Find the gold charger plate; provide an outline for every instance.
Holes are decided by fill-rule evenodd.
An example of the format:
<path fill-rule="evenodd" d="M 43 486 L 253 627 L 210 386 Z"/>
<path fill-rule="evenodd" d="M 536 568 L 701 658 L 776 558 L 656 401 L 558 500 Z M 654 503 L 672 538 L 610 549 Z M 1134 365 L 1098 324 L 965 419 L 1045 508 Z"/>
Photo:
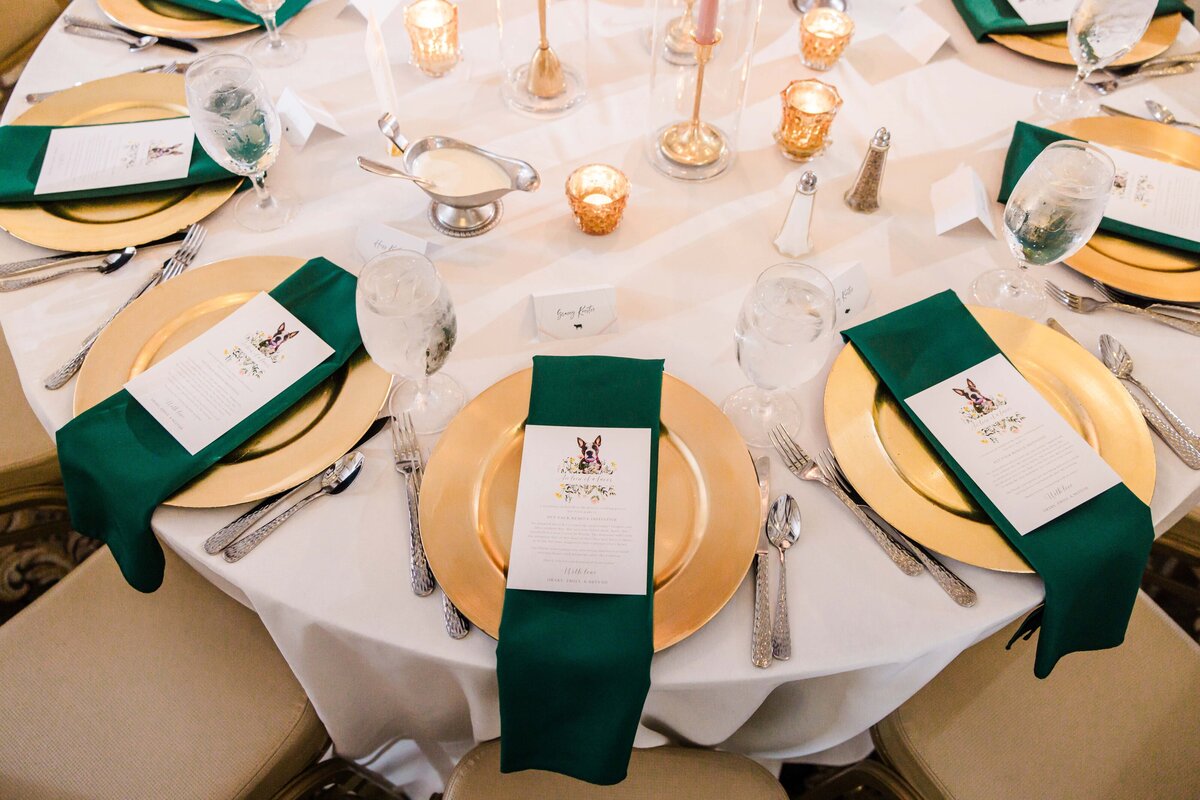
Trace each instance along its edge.
<path fill-rule="evenodd" d="M 1071 66 L 1075 64 L 1068 49 L 1066 31 L 1039 34 L 990 34 L 989 38 L 1009 49 L 1042 61 Z M 1141 63 L 1164 53 L 1177 38 L 1183 19 L 1182 13 L 1174 13 L 1153 18 L 1141 40 L 1124 56 L 1111 64 L 1116 67 Z"/>
<path fill-rule="evenodd" d="M 1178 302 L 1200 302 L 1200 255 L 1097 232 L 1080 251 L 1064 262 L 1079 272 L 1121 290 L 1146 297 Z M 1055 131 L 1173 164 L 1200 169 L 1200 136 L 1153 121 L 1116 117 L 1092 117 L 1060 122 L 1049 127 Z"/>
<path fill-rule="evenodd" d="M 169 499 L 164 504 L 192 508 L 225 506 L 259 499 L 294 486 L 315 475 L 349 450 L 376 418 L 390 387 L 390 377 L 361 351 L 284 414 Z M 300 258 L 271 256 L 253 256 L 225 260 L 194 269 L 150 291 L 123 312 L 100 335 L 79 372 L 74 399 L 74 414 L 79 414 L 119 390 L 133 376 L 145 370 L 196 337 L 262 291 L 269 291 L 304 263 Z"/>
<path fill-rule="evenodd" d="M 758 542 L 759 503 L 755 470 L 740 436 L 716 406 L 696 390 L 669 374 L 663 380 L 654 565 L 654 650 L 662 650 L 692 634 L 718 613 L 733 595 L 748 570 Z M 479 628 L 498 639 L 510 547 L 532 370 L 526 369 L 501 380 L 470 402 L 445 430 L 431 455 L 422 484 L 420 523 L 429 563 L 440 585 L 458 608 Z"/>
<path fill-rule="evenodd" d="M 963 562 L 998 571 L 1033 572 L 955 480 L 851 344 L 847 345 L 835 360 L 826 387 L 824 405 L 826 428 L 834 451 L 847 476 L 868 503 L 899 530 L 926 547 Z M 1156 462 L 1149 432 L 1132 397 L 1098 359 L 1065 336 L 1025 318 L 1000 310 L 971 306 L 969 310 L 1019 371 L 1110 465 L 1137 497 L 1149 504 L 1155 484 Z"/>
<path fill-rule="evenodd" d="M 206 217 L 233 196 L 242 178 L 122 197 L 0 205 L 0 227 L 23 241 L 53 249 L 87 251 L 113 250 L 162 238 Z M 17 125 L 81 125 L 161 119 L 188 115 L 182 75 L 134 74 L 101 79 L 62 91 L 35 105 L 12 122 Z"/>
<path fill-rule="evenodd" d="M 190 39 L 209 39 L 237 34 L 258 28 L 255 24 L 220 17 L 160 0 L 97 0 L 102 12 L 117 24 L 151 35 Z"/>

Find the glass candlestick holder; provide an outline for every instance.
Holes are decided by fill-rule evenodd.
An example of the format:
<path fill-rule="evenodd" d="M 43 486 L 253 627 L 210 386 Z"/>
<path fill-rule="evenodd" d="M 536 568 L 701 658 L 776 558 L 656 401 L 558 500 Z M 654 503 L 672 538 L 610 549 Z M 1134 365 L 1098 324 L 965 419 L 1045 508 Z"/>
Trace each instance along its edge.
<path fill-rule="evenodd" d="M 854 28 L 853 20 L 845 13 L 834 8 L 817 7 L 811 9 L 804 14 L 800 23 L 800 44 L 802 61 L 808 68 L 823 71 L 831 69 L 849 44 Z"/>
<path fill-rule="evenodd" d="M 736 155 L 738 131 L 748 85 L 747 80 L 763 0 L 724 0 L 720 3 L 715 42 L 697 43 L 694 28 L 694 4 L 671 0 L 650 0 L 652 38 L 649 98 L 645 147 L 649 160 L 662 173 L 680 180 L 708 180 L 728 170 Z M 690 59 L 679 45 L 679 34 L 688 24 L 692 26 Z"/>
<path fill-rule="evenodd" d="M 626 205 L 631 183 L 618 168 L 603 164 L 589 164 L 574 170 L 566 181 L 565 191 L 580 231 L 590 235 L 606 235 L 614 231 L 621 221 Z"/>
<path fill-rule="evenodd" d="M 526 113 L 551 116 L 561 114 L 578 106 L 586 97 L 589 29 L 589 0 L 497 0 L 498 24 L 502 65 L 501 91 L 510 108 Z"/>
<path fill-rule="evenodd" d="M 835 87 L 816 79 L 794 80 L 781 92 L 782 114 L 780 126 L 775 134 L 775 138 L 784 156 L 792 161 L 807 162 L 822 152 L 830 144 L 828 133 L 833 120 L 842 104 L 842 100 Z"/>
<path fill-rule="evenodd" d="M 458 41 L 458 7 L 448 0 L 417 0 L 404 9 L 405 26 L 411 41 L 411 63 L 428 76 L 441 77 L 456 66 L 461 54 Z"/>

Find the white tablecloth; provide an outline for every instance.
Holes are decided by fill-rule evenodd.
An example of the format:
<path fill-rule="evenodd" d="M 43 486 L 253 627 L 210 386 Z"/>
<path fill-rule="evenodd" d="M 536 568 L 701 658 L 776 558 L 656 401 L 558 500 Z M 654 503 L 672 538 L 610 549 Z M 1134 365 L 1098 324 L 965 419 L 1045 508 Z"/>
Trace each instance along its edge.
<path fill-rule="evenodd" d="M 290 227 L 264 235 L 241 230 L 225 208 L 213 215 L 200 262 L 250 254 L 324 255 L 355 271 L 354 231 L 363 222 L 384 222 L 432 241 L 431 255 L 449 282 L 458 311 L 460 339 L 446 369 L 475 394 L 540 353 L 666 356 L 668 369 L 717 401 L 746 382 L 734 360 L 732 325 L 741 300 L 760 269 L 784 259 L 771 246 L 801 168 L 781 158 L 770 135 L 779 118 L 778 92 L 790 79 L 812 74 L 798 61 L 796 18 L 784 0 L 768 0 L 762 16 L 736 165 L 717 181 L 693 186 L 657 175 L 642 155 L 642 121 L 649 57 L 641 35 L 642 3 L 592 3 L 591 94 L 577 113 L 549 122 L 506 111 L 500 99 L 494 6 L 462 2 L 464 64 L 441 82 L 424 78 L 409 66 L 400 13 L 385 22 L 409 137 L 444 132 L 533 162 L 544 178 L 540 192 L 510 197 L 500 228 L 480 238 L 454 241 L 429 229 L 423 195 L 407 184 L 366 175 L 353 164 L 355 154 L 382 157 L 377 111 L 363 53 L 364 23 L 338 0 L 314 3 L 287 27 L 308 42 L 308 54 L 296 67 L 264 72 L 274 92 L 291 87 L 326 104 L 350 133 L 344 137 L 320 131 L 301 151 L 285 146 L 269 182 L 300 197 L 305 207 Z M 752 587 L 745 581 L 729 605 L 697 634 L 655 657 L 638 745 L 672 741 L 730 749 L 762 758 L 846 763 L 869 751 L 864 731 L 923 685 L 962 650 L 1034 606 L 1042 597 L 1041 581 L 951 564 L 980 593 L 977 607 L 961 610 L 928 578 L 903 577 L 831 495 L 791 478 L 776 459 L 774 492 L 794 492 L 804 509 L 804 531 L 788 560 L 794 657 L 759 671 L 748 661 Z M 363 757 L 396 739 L 414 740 L 439 773 L 473 742 L 500 735 L 493 641 L 477 631 L 458 643 L 443 634 L 439 601 L 414 597 L 409 589 L 402 491 L 382 436 L 368 446 L 365 473 L 345 494 L 308 509 L 250 558 L 233 565 L 202 554 L 201 541 L 243 509 L 158 510 L 152 524 L 161 538 L 211 580 L 258 611 L 345 756 Z M 1068 82 L 1071 72 L 973 41 L 947 0 L 927 0 L 922 5 L 953 37 L 926 67 L 903 63 L 882 33 L 893 23 L 901 2 L 854 3 L 857 36 L 846 58 L 825 76 L 845 97 L 830 150 L 811 165 L 820 177 L 811 264 L 864 263 L 875 293 L 865 319 L 947 287 L 963 292 L 979 271 L 1011 263 L 1005 246 L 976 225 L 935 237 L 928 186 L 963 162 L 977 169 L 994 197 L 1013 123 L 1032 119 L 1035 89 Z M 159 260 L 157 252 L 111 276 L 83 276 L 0 297 L 0 318 L 30 403 L 49 431 L 70 419 L 71 391 L 45 392 L 40 381 Z M 1085 342 L 1110 331 L 1128 345 L 1144 378 L 1191 419 L 1200 419 L 1200 374 L 1193 367 L 1197 340 L 1112 313 L 1083 318 L 1060 310 L 1055 314 Z M 26 109 L 22 95 L 177 57 L 160 47 L 135 55 L 109 43 L 65 36 L 55 29 L 32 58 L 4 121 Z M 618 287 L 620 333 L 570 342 L 538 342 L 534 337 L 529 294 L 601 283 Z M 587 161 L 608 161 L 628 172 L 634 187 L 625 221 L 612 237 L 588 238 L 574 229 L 561 189 L 570 170 Z M 894 134 L 879 213 L 852 214 L 841 202 L 873 131 L 883 124 Z M 1198 500 L 1200 480 L 1155 440 L 1160 465 L 1152 515 L 1161 532 Z M 1200 118 L 1200 77 L 1152 81 L 1113 100 L 1135 111 L 1146 94 L 1162 98 L 1182 117 Z M 817 449 L 825 443 L 820 406 L 822 378 L 794 392 L 808 414 L 802 439 Z M 388 756 L 393 774 L 421 793 L 437 783 Z M 6 236 L 0 239 L 0 262 L 41 252 Z M 1054 266 L 1044 273 L 1072 289 L 1086 288 L 1068 269 Z M 202 45 L 202 51 L 244 48 L 248 37 Z M 76 0 L 71 11 L 100 18 L 93 0 Z"/>

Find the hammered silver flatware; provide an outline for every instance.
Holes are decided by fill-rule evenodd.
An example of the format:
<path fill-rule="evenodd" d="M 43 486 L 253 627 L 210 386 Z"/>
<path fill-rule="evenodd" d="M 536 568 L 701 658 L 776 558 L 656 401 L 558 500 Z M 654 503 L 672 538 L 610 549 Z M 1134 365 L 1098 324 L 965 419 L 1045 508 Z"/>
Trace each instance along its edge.
<path fill-rule="evenodd" d="M 1188 443 L 1191 447 L 1200 449 L 1200 436 L 1153 392 L 1133 375 L 1133 359 L 1124 346 L 1112 336 L 1105 334 L 1100 337 L 1100 347 L 1101 359 L 1105 365 L 1118 379 L 1138 389 L 1171 424 Z"/>
<path fill-rule="evenodd" d="M 45 389 L 55 390 L 61 388 L 78 372 L 96 340 L 103 331 L 121 312 L 153 287 L 172 279 L 180 274 L 191 264 L 203 243 L 207 232 L 203 225 L 196 223 L 191 226 L 176 252 L 164 262 L 162 268 L 149 276 L 122 305 L 117 308 L 104 322 L 88 336 L 75 354 L 44 381 Z"/>
<path fill-rule="evenodd" d="M 792 496 L 786 494 L 781 496 L 772 504 L 768 521 L 768 542 L 778 550 L 780 563 L 775 613 L 771 628 L 771 650 L 773 658 L 779 660 L 789 660 L 791 653 L 790 627 L 786 589 L 786 552 L 797 541 L 801 528 L 801 512 L 798 504 Z"/>
<path fill-rule="evenodd" d="M 769 568 L 771 557 L 767 549 L 756 550 L 755 558 L 752 565 L 754 593 L 754 603 L 751 659 L 754 666 L 760 668 L 768 668 L 772 662 L 772 645 Z"/>
<path fill-rule="evenodd" d="M 1048 296 L 1057 303 L 1077 313 L 1088 314 L 1101 310 L 1112 310 L 1139 316 L 1187 333 L 1200 336 L 1200 320 L 1185 320 L 1160 311 L 1154 311 L 1125 303 L 1100 300 L 1075 294 L 1059 287 L 1047 279 L 1045 286 Z"/>
<path fill-rule="evenodd" d="M 1145 103 L 1153 118 L 1158 122 L 1172 126 L 1188 127 L 1200 131 L 1200 124 L 1190 122 L 1178 119 L 1170 109 L 1155 101 L 1148 98 Z"/>
<path fill-rule="evenodd" d="M 289 519 L 304 508 L 323 496 L 339 494 L 351 485 L 360 472 L 365 459 L 361 452 L 353 451 L 341 457 L 322 474 L 319 488 L 302 498 L 265 524 L 227 547 L 223 552 L 223 558 L 228 562 L 233 563 L 244 557 Z"/>
<path fill-rule="evenodd" d="M 71 15 L 63 15 L 63 30 L 68 34 L 109 41 L 125 44 L 131 52 L 137 52 L 154 45 L 158 43 L 158 37 L 149 35 L 132 34 L 119 30 L 112 26 Z"/>
<path fill-rule="evenodd" d="M 1107 95 L 1115 91 L 1119 88 L 1138 83 L 1145 80 L 1158 77 L 1166 77 L 1187 74 L 1194 70 L 1193 64 L 1176 62 L 1148 67 L 1124 76 L 1092 81 L 1085 81 L 1084 84 L 1102 95 Z"/>
<path fill-rule="evenodd" d="M 185 73 L 189 63 L 171 62 L 167 64 L 157 64 L 119 74 L 140 74 L 149 73 L 166 74 Z M 36 104 L 69 88 L 74 88 L 84 84 L 79 82 L 70 86 L 55 90 L 28 93 L 25 98 L 27 103 Z"/>
<path fill-rule="evenodd" d="M 854 515 L 898 568 L 908 576 L 920 575 L 925 569 L 904 546 L 888 532 L 882 529 L 833 481 L 826 477 L 820 467 L 791 437 L 782 426 L 778 426 L 769 433 L 773 444 L 791 473 L 802 480 L 817 482 L 834 494 Z"/>
<path fill-rule="evenodd" d="M 867 504 L 845 475 L 840 464 L 830 448 L 826 448 L 819 455 L 817 459 L 827 476 L 838 483 L 880 527 L 891 532 L 909 548 L 947 595 L 962 607 L 973 607 L 977 601 L 977 594 L 971 587 L 937 558 L 920 545 L 889 524 L 872 508 Z"/>
<path fill-rule="evenodd" d="M 393 417 L 391 424 L 395 470 L 405 477 L 410 531 L 409 549 L 410 561 L 410 579 L 412 590 L 417 596 L 428 596 L 434 591 L 435 583 L 422 543 L 419 515 L 419 495 L 421 479 L 423 474 L 423 463 L 419 444 L 410 415 L 405 414 L 400 418 Z"/>
<path fill-rule="evenodd" d="M 96 272 L 103 275 L 116 271 L 130 261 L 136 253 L 136 247 L 128 247 L 117 253 L 108 254 L 99 264 L 72 267 L 52 273 L 0 280 L 0 292 L 13 291 L 48 282 L 74 274 L 81 274 L 87 272 Z"/>
<path fill-rule="evenodd" d="M 452 639 L 462 639 L 470 633 L 471 628 L 469 620 L 464 616 L 443 591 L 442 598 L 444 626 L 447 633 Z"/>
<path fill-rule="evenodd" d="M 1091 284 L 1104 298 L 1113 302 L 1128 304 L 1149 310 L 1178 315 L 1200 317 L 1200 307 L 1165 303 L 1125 292 L 1103 283 L 1095 279 L 1091 279 Z"/>
<path fill-rule="evenodd" d="M 90 260 L 107 255 L 102 251 L 90 251 L 86 252 L 69 252 L 12 262 L 0 265 L 0 277 L 13 275 L 26 272 L 43 269 L 53 266 L 62 266 L 81 261 Z M 180 231 L 167 237 L 134 247 L 135 252 L 141 252 L 154 247 L 181 242 L 185 236 L 186 231 Z M 118 250 L 114 253 L 123 252 Z"/>

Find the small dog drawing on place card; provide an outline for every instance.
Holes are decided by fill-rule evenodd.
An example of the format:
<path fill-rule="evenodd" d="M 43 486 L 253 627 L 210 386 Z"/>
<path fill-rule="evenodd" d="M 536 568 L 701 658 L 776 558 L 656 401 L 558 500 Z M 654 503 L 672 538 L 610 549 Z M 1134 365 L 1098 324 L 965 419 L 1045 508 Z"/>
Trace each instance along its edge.
<path fill-rule="evenodd" d="M 590 445 L 583 439 L 577 437 L 577 443 L 581 451 L 580 467 L 582 472 L 586 474 L 592 474 L 601 472 L 603 464 L 599 456 L 601 444 L 601 436 L 598 435 Z"/>
<path fill-rule="evenodd" d="M 256 342 L 256 345 L 263 354 L 269 357 L 273 357 L 279 350 L 283 343 L 298 335 L 299 331 L 292 331 L 285 333 L 285 323 L 281 323 L 276 332 L 272 335 Z"/>
<path fill-rule="evenodd" d="M 966 390 L 956 387 L 952 390 L 957 394 L 967 399 L 971 404 L 976 414 L 983 415 L 990 413 L 995 410 L 997 406 L 995 401 L 980 392 L 972 380 L 968 379 Z"/>

